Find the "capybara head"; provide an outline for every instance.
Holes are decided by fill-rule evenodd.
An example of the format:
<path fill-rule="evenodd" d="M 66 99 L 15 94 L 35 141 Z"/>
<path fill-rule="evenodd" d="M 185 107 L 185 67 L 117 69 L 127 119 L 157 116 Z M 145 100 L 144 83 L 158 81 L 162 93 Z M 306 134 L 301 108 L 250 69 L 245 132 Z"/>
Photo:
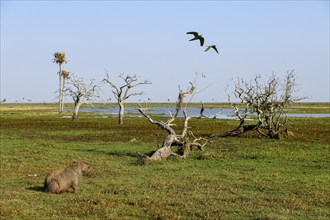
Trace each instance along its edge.
<path fill-rule="evenodd" d="M 77 169 L 80 169 L 82 171 L 89 171 L 90 167 L 89 164 L 85 163 L 86 162 L 77 161 L 73 161 L 71 165 L 72 166 L 77 167 Z"/>

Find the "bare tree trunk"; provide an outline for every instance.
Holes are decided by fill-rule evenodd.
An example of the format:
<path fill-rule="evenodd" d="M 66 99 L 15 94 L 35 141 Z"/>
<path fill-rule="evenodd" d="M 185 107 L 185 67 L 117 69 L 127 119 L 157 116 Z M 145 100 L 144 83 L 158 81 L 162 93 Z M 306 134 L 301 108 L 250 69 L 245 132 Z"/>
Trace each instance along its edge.
<path fill-rule="evenodd" d="M 112 91 L 116 99 L 119 106 L 119 115 L 118 122 L 121 126 L 123 124 L 124 108 L 124 103 L 129 97 L 134 96 L 142 95 L 143 93 L 144 92 L 132 93 L 128 92 L 133 88 L 140 85 L 146 84 L 150 84 L 152 83 L 146 80 L 143 82 L 138 83 L 138 78 L 136 75 L 132 76 L 129 75 L 125 76 L 122 73 L 119 77 L 123 79 L 125 83 L 121 86 L 116 86 L 110 79 L 108 72 L 106 72 L 106 78 L 102 80 L 107 83 L 112 87 Z"/>
<path fill-rule="evenodd" d="M 75 106 L 74 111 L 72 118 L 72 121 L 75 121 L 77 119 L 79 110 L 81 104 L 80 100 L 79 100 L 75 102 Z"/>
<path fill-rule="evenodd" d="M 183 146 L 184 142 L 183 141 L 178 139 L 178 136 L 174 134 L 169 134 L 164 140 L 162 147 L 158 149 L 150 156 L 148 156 L 142 153 L 138 153 L 138 163 L 141 165 L 147 164 L 148 162 L 153 161 L 160 161 L 171 156 L 176 156 L 181 158 L 185 158 L 183 155 L 185 155 L 184 150 L 181 151 L 183 151 L 182 155 L 181 155 L 177 154 L 172 151 L 171 147 L 175 145 L 179 146 Z"/>
<path fill-rule="evenodd" d="M 118 101 L 119 109 L 119 118 L 118 122 L 121 126 L 123 123 L 124 109 L 124 103 L 120 101 Z"/>
<path fill-rule="evenodd" d="M 62 104 L 63 90 L 63 84 L 62 69 L 62 64 L 59 64 L 59 113 L 62 113 L 63 112 L 62 108 Z"/>
<path fill-rule="evenodd" d="M 154 120 L 144 112 L 142 108 L 140 108 L 139 111 L 144 117 L 146 117 L 149 122 L 158 126 L 164 130 L 169 134 L 164 140 L 162 147 L 158 149 L 150 156 L 140 153 L 138 153 L 138 163 L 142 165 L 146 164 L 150 161 L 159 161 L 163 159 L 171 156 L 175 156 L 181 158 L 186 158 L 190 151 L 194 146 L 203 151 L 203 148 L 209 141 L 203 138 L 196 138 L 192 141 L 187 141 L 186 138 L 188 126 L 188 120 L 191 119 L 187 117 L 185 111 L 184 114 L 185 116 L 184 127 L 181 135 L 177 135 L 174 130 L 170 126 L 172 125 L 169 123 L 173 122 L 174 118 L 166 123 L 161 121 L 156 121 Z M 171 148 L 173 146 L 178 146 L 179 148 L 180 154 L 174 153 Z M 204 141 L 204 143 L 200 143 L 200 141 Z"/>
<path fill-rule="evenodd" d="M 209 117 L 204 115 L 204 109 L 205 111 L 204 104 L 205 103 L 201 102 L 201 106 L 200 115 L 198 118 L 209 118 Z"/>
<path fill-rule="evenodd" d="M 259 128 L 260 126 L 259 124 L 255 125 L 244 125 L 245 121 L 243 120 L 242 119 L 239 125 L 239 126 L 234 129 L 228 131 L 222 132 L 224 133 L 213 134 L 209 137 L 222 137 L 235 136 L 246 132 L 249 131 L 255 130 Z"/>
<path fill-rule="evenodd" d="M 149 122 L 156 125 L 161 128 L 169 134 L 164 140 L 162 147 L 156 150 L 150 157 L 144 154 L 138 153 L 138 163 L 142 165 L 147 163 L 150 161 L 159 161 L 170 156 L 176 156 L 182 158 L 186 158 L 193 147 L 197 147 L 198 149 L 203 150 L 203 148 L 209 141 L 203 138 L 196 138 L 191 131 L 190 135 L 195 139 L 191 142 L 187 136 L 188 126 L 188 122 L 190 118 L 188 117 L 186 111 L 186 107 L 183 111 L 184 117 L 185 118 L 183 128 L 181 135 L 177 135 L 175 131 L 171 126 L 175 126 L 172 124 L 176 118 L 181 108 L 186 94 L 193 94 L 195 89 L 194 83 L 190 83 L 192 87 L 187 91 L 181 91 L 180 89 L 175 115 L 170 118 L 166 123 L 162 121 L 157 121 L 153 120 L 150 116 L 145 113 L 143 108 L 140 105 L 139 111 Z M 178 146 L 178 153 L 174 153 L 171 149 L 172 146 Z"/>
<path fill-rule="evenodd" d="M 64 93 L 65 79 L 63 75 L 62 76 L 62 85 L 61 100 L 61 112 L 65 111 L 64 110 Z"/>
<path fill-rule="evenodd" d="M 183 143 L 178 140 L 176 135 L 172 134 L 170 135 L 168 135 L 165 139 L 162 147 L 157 150 L 150 158 L 149 156 L 149 160 L 154 160 L 159 161 L 172 155 L 174 155 L 174 154 L 171 149 L 171 146 L 175 144 L 183 145 L 181 144 Z"/>
<path fill-rule="evenodd" d="M 79 109 L 85 98 L 89 101 L 92 101 L 94 97 L 97 97 L 96 92 L 97 94 L 98 86 L 94 84 L 93 80 L 91 80 L 89 84 L 85 84 L 83 80 L 84 79 L 76 79 L 74 75 L 75 74 L 71 74 L 69 86 L 68 86 L 65 91 L 68 95 L 72 97 L 74 101 L 74 111 L 72 117 L 72 121 L 76 120 L 78 116 Z"/>

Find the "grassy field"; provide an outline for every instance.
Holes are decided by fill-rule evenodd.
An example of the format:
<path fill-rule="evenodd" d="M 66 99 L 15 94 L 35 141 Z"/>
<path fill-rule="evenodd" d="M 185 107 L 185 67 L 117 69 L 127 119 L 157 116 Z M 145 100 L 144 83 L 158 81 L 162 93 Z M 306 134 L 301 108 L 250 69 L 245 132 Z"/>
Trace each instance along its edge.
<path fill-rule="evenodd" d="M 33 104 L 21 105 L 1 104 L 1 119 L 0 130 L 1 146 L 0 219 L 65 219 L 80 218 L 93 219 L 97 218 L 108 219 L 330 219 L 329 207 L 330 203 L 329 173 L 330 118 L 291 118 L 290 123 L 295 136 L 289 139 L 273 140 L 259 138 L 257 133 L 251 132 L 238 137 L 226 138 L 213 138 L 211 144 L 207 145 L 204 151 L 195 151 L 186 159 L 170 158 L 164 161 L 143 166 L 137 166 L 136 152 L 150 153 L 161 145 L 166 133 L 152 125 L 143 118 L 125 118 L 123 126 L 117 125 L 117 118 L 103 118 L 91 113 L 81 113 L 77 121 L 72 123 L 70 119 L 59 116 L 54 110 L 56 105 L 46 104 Z M 43 193 L 43 183 L 45 175 L 52 170 L 67 166 L 72 160 L 83 160 L 91 165 L 91 170 L 83 176 L 77 193 L 68 192 L 58 195 Z M 238 122 L 233 120 L 191 119 L 189 126 L 196 136 L 221 132 L 236 126 Z M 297 106 L 303 111 L 314 106 L 314 112 L 329 112 L 329 103 L 308 104 Z M 182 124 L 179 119 L 176 129 L 180 130 Z"/>

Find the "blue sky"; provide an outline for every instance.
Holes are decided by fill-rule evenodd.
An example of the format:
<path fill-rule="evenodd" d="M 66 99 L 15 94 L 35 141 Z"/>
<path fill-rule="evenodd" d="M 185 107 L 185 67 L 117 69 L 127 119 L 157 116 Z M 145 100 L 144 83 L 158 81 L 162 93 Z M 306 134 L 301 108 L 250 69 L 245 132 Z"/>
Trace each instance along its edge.
<path fill-rule="evenodd" d="M 288 70 L 294 69 L 296 74 L 297 96 L 308 96 L 308 101 L 329 101 L 329 1 L 111 1 L 1 1 L 1 100 L 5 98 L 10 102 L 21 101 L 29 99 L 35 102 L 48 102 L 57 101 L 55 92 L 58 88 L 58 66 L 52 62 L 52 54 L 57 51 L 66 52 L 68 61 L 64 68 L 87 81 L 92 78 L 101 81 L 105 76 L 105 69 L 109 72 L 117 84 L 121 83 L 118 77 L 121 73 L 138 75 L 141 80 L 149 80 L 153 84 L 137 88 L 136 92 L 142 90 L 147 94 L 129 101 L 145 100 L 149 98 L 154 102 L 176 101 L 179 84 L 184 90 L 198 73 L 196 82 L 198 90 L 204 90 L 195 96 L 193 101 L 227 101 L 227 95 L 232 93 L 231 86 L 226 91 L 226 84 L 232 85 L 232 78 L 240 77 L 248 80 L 259 74 L 265 78 L 274 72 L 282 78 Z M 186 35 L 186 31 L 196 31 L 205 36 L 205 45 L 216 44 L 221 55 L 209 50 L 206 54 L 196 41 L 190 42 L 191 36 Z M 109 87 L 103 85 L 100 100 L 113 99 Z"/>

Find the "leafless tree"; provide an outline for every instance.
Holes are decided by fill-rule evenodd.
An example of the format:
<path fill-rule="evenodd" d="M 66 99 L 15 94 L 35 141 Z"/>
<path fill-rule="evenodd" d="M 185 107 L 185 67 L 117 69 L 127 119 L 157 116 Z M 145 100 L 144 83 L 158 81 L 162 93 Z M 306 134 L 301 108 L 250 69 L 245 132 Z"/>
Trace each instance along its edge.
<path fill-rule="evenodd" d="M 203 137 L 197 138 L 194 136 L 192 132 L 188 132 L 188 122 L 190 118 L 187 116 L 186 107 L 183 111 L 184 117 L 184 121 L 183 128 L 181 134 L 176 134 L 175 130 L 171 127 L 175 126 L 173 123 L 181 109 L 184 99 L 184 94 L 193 94 L 195 87 L 193 83 L 191 83 L 191 88 L 186 91 L 181 91 L 180 89 L 175 115 L 170 114 L 171 118 L 166 122 L 153 120 L 146 112 L 147 108 L 142 108 L 140 105 L 139 111 L 149 122 L 159 127 L 168 133 L 167 137 L 165 138 L 162 146 L 158 149 L 150 156 L 140 153 L 138 153 L 139 164 L 145 164 L 151 161 L 159 161 L 165 158 L 172 156 L 176 156 L 182 158 L 186 158 L 194 146 L 202 151 L 204 147 L 209 141 Z M 178 146 L 179 150 L 179 153 L 174 153 L 171 148 L 173 146 Z M 194 138 L 191 141 L 190 138 Z"/>
<path fill-rule="evenodd" d="M 204 114 L 205 108 L 204 109 L 204 104 L 205 103 L 201 102 L 201 107 L 200 114 L 198 118 L 200 119 L 204 118 L 211 119 L 209 118 L 216 119 L 219 114 L 221 114 L 222 110 L 221 108 L 219 112 L 218 112 L 212 117 Z"/>
<path fill-rule="evenodd" d="M 72 97 L 74 101 L 74 111 L 72 117 L 73 122 L 78 116 L 79 109 L 82 103 L 84 103 L 84 98 L 88 101 L 90 101 L 99 96 L 97 96 L 98 85 L 92 80 L 87 84 L 86 84 L 82 78 L 77 78 L 72 74 L 70 78 L 69 85 L 69 86 L 65 91 L 67 95 Z"/>
<path fill-rule="evenodd" d="M 257 130 L 261 135 L 270 137 L 271 138 L 279 138 L 281 134 L 288 136 L 294 134 L 288 131 L 288 126 L 287 111 L 291 104 L 306 98 L 297 97 L 293 96 L 296 84 L 294 70 L 288 72 L 283 80 L 281 80 L 273 73 L 265 83 L 261 83 L 261 76 L 257 75 L 252 81 L 245 81 L 242 79 L 238 79 L 238 81 L 235 85 L 235 89 L 234 93 L 236 98 L 240 100 L 240 104 L 244 106 L 244 108 L 239 108 L 234 103 L 235 115 L 241 120 L 237 128 L 221 133 L 212 135 L 212 137 L 219 136 L 219 137 L 234 136 L 252 130 Z M 257 119 L 257 123 L 252 125 L 247 125 L 245 124 L 247 117 L 252 115 L 255 115 Z"/>
<path fill-rule="evenodd" d="M 179 92 L 178 99 L 176 103 L 176 112 L 174 116 L 175 119 L 182 108 L 183 103 L 184 99 L 187 94 L 193 94 L 195 90 L 196 87 L 195 87 L 194 83 L 190 82 L 189 82 L 191 86 L 190 89 L 189 89 L 186 91 L 181 90 L 179 85 Z"/>
<path fill-rule="evenodd" d="M 140 92 L 130 93 L 130 90 L 138 86 L 143 85 L 150 84 L 152 83 L 147 80 L 146 80 L 142 82 L 138 82 L 138 78 L 136 75 L 130 76 L 132 75 L 125 75 L 123 74 L 119 75 L 119 79 L 120 77 L 124 82 L 122 86 L 118 86 L 111 80 L 108 72 L 106 70 L 106 78 L 103 79 L 103 82 L 107 83 L 111 86 L 112 92 L 118 104 L 119 108 L 119 117 L 118 122 L 119 124 L 123 124 L 124 109 L 125 101 L 131 97 L 134 96 L 144 95 L 144 92 Z"/>

